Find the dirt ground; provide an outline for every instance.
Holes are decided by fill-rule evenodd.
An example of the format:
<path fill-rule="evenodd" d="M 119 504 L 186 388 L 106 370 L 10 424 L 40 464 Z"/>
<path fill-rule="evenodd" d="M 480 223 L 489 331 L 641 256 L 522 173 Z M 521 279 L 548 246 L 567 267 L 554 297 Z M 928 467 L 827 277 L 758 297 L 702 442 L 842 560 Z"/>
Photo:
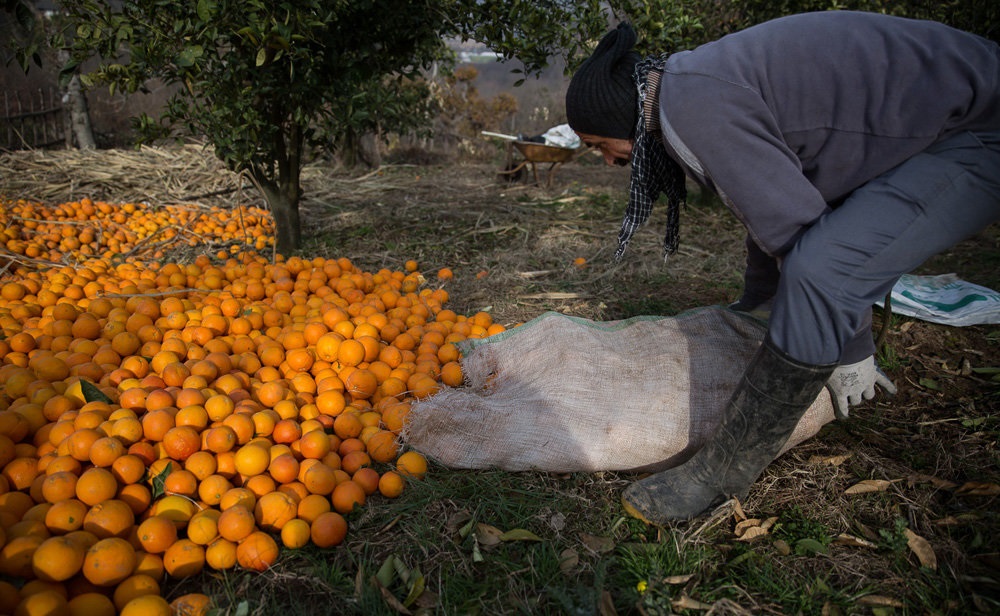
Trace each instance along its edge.
<path fill-rule="evenodd" d="M 453 309 L 467 313 L 485 308 L 506 325 L 523 322 L 549 310 L 600 320 L 614 320 L 642 314 L 672 315 L 695 307 L 734 301 L 742 288 L 743 229 L 718 200 L 693 193 L 682 215 L 681 250 L 664 263 L 661 249 L 665 204 L 658 204 L 647 227 L 640 230 L 621 263 L 613 260 L 617 231 L 627 197 L 628 169 L 606 168 L 594 155 L 559 168 L 551 187 L 536 187 L 531 181 L 503 182 L 495 165 L 390 166 L 339 191 L 306 201 L 309 243 L 305 252 L 344 253 L 365 268 L 396 267 L 402 258 L 416 258 L 430 280 L 439 267 L 452 267 L 456 278 L 447 284 Z M 872 541 L 900 518 L 930 543 L 955 576 L 974 593 L 1000 596 L 1000 556 L 994 539 L 1000 530 L 996 504 L 1000 471 L 997 437 L 1000 432 L 1000 383 L 993 377 L 1000 364 L 1000 326 L 950 327 L 892 315 L 879 360 L 900 391 L 893 399 L 882 396 L 853 410 L 850 421 L 836 422 L 770 467 L 751 494 L 749 503 L 799 504 L 814 516 Z M 914 273 L 929 274 L 957 273 L 963 279 L 995 289 L 1000 288 L 1000 230 L 995 226 L 930 261 Z M 891 495 L 869 508 L 842 493 L 858 479 L 886 480 Z M 849 458 L 802 480 L 802 466 L 808 459 L 839 456 Z M 879 572 L 870 559 L 863 565 L 839 561 L 833 568 L 858 566 L 874 577 L 884 576 L 902 588 L 907 580 L 890 571 Z M 875 331 L 879 332 L 885 313 L 875 308 Z M 578 256 L 588 260 L 584 268 L 573 265 Z"/>

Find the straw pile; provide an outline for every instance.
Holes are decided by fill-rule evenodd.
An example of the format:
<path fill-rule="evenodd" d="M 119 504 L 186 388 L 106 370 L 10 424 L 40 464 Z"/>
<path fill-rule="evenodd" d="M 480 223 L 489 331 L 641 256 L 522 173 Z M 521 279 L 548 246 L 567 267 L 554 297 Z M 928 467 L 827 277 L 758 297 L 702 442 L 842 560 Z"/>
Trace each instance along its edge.
<path fill-rule="evenodd" d="M 94 200 L 156 204 L 161 205 L 201 203 L 207 205 L 233 206 L 238 203 L 246 205 L 264 205 L 248 177 L 228 170 L 207 145 L 192 143 L 162 147 L 145 147 L 133 150 L 35 150 L 0 154 L 0 194 L 9 199 L 24 199 L 49 203 L 59 203 L 88 197 Z"/>

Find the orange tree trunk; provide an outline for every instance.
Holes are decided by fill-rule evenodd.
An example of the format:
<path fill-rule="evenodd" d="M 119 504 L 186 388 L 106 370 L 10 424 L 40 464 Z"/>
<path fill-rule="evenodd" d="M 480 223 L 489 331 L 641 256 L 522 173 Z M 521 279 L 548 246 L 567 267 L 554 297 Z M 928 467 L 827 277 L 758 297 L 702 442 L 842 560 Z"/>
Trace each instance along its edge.
<path fill-rule="evenodd" d="M 276 249 L 279 254 L 289 256 L 301 247 L 301 229 L 298 202 L 298 191 L 288 191 L 279 186 L 272 183 L 262 183 L 261 186 L 266 200 L 272 212 L 276 228 Z"/>

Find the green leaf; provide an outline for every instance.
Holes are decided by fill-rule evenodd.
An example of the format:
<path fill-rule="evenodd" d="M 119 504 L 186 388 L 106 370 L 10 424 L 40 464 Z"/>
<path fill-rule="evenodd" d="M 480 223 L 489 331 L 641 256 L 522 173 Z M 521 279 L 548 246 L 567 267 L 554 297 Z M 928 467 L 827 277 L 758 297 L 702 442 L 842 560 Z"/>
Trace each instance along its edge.
<path fill-rule="evenodd" d="M 259 67 L 265 64 L 266 60 L 267 52 L 267 48 L 261 48 L 258 52 L 256 56 L 255 65 Z"/>
<path fill-rule="evenodd" d="M 829 549 L 819 541 L 811 538 L 804 538 L 799 540 L 795 544 L 795 552 L 800 555 L 827 554 Z"/>
<path fill-rule="evenodd" d="M 245 600 L 237 604 L 237 607 L 234 616 L 249 616 L 249 603 Z"/>
<path fill-rule="evenodd" d="M 163 471 L 152 479 L 152 499 L 155 500 L 166 492 L 165 491 L 164 484 L 167 477 L 172 471 L 172 463 L 167 463 Z"/>
<path fill-rule="evenodd" d="M 380 567 L 376 574 L 376 578 L 381 585 L 388 588 L 391 584 L 395 576 L 395 562 L 397 559 L 395 555 L 389 555 Z"/>
<path fill-rule="evenodd" d="M 518 528 L 507 531 L 503 533 L 499 537 L 501 541 L 542 541 L 542 539 L 530 531 Z"/>
<path fill-rule="evenodd" d="M 412 580 L 408 594 L 403 603 L 406 607 L 411 606 L 423 593 L 425 589 L 425 579 L 419 570 L 415 568 L 411 572 L 411 580 Z"/>
<path fill-rule="evenodd" d="M 216 0 L 198 0 L 197 13 L 200 20 L 207 23 L 211 21 L 217 10 L 218 6 Z"/>
<path fill-rule="evenodd" d="M 36 23 L 35 15 L 28 7 L 28 3 L 24 2 L 17 2 L 14 7 L 15 16 L 19 25 L 24 31 L 29 32 L 34 30 Z"/>
<path fill-rule="evenodd" d="M 936 380 L 924 377 L 919 379 L 919 385 L 927 389 L 936 391 L 940 391 L 940 386 Z"/>
<path fill-rule="evenodd" d="M 410 570 L 400 558 L 393 558 L 392 562 L 395 572 L 403 582 L 408 584 L 412 574 L 412 570 Z"/>
<path fill-rule="evenodd" d="M 65 63 L 60 69 L 59 74 L 60 80 L 64 79 L 68 80 L 76 72 L 79 65 L 79 60 L 72 58 Z"/>
<path fill-rule="evenodd" d="M 459 529 L 458 533 L 461 538 L 464 539 L 471 533 L 474 527 L 475 522 L 475 518 L 470 518 L 468 522 Z"/>
<path fill-rule="evenodd" d="M 92 402 L 96 401 L 111 404 L 112 400 L 94 384 L 87 380 L 81 378 L 81 389 L 85 402 Z"/>
<path fill-rule="evenodd" d="M 189 67 L 194 65 L 203 54 L 204 50 L 202 46 L 198 45 L 192 45 L 184 48 L 178 56 L 176 62 L 179 67 Z"/>
<path fill-rule="evenodd" d="M 761 557 L 756 552 L 752 550 L 748 550 L 737 556 L 731 560 L 725 565 L 728 567 L 734 567 L 748 560 L 755 560 Z"/>

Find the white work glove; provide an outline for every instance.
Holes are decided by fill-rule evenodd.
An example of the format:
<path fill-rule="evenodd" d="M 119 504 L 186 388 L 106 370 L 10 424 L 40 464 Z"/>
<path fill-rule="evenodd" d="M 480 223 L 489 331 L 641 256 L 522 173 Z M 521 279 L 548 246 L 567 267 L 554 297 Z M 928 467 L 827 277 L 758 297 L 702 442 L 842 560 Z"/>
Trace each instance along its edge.
<path fill-rule="evenodd" d="M 872 355 L 854 364 L 838 366 L 833 372 L 827 383 L 834 406 L 836 417 L 841 420 L 847 419 L 849 415 L 849 406 L 859 404 L 864 400 L 870 400 L 875 397 L 876 390 L 875 386 L 880 385 L 889 395 L 894 395 L 897 391 L 896 387 L 892 382 L 877 366 Z"/>

